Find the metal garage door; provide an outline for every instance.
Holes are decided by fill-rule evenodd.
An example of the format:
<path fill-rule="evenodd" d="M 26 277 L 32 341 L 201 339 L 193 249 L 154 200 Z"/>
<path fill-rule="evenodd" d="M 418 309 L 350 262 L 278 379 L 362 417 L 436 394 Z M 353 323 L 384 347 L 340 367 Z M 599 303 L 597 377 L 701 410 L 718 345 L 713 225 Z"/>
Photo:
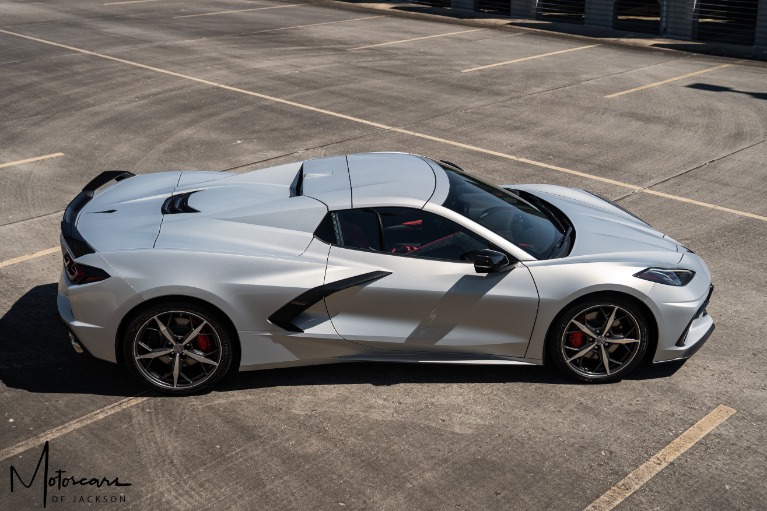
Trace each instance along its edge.
<path fill-rule="evenodd" d="M 632 32 L 652 34 L 656 35 L 660 33 L 661 5 L 657 0 L 617 0 L 614 6 L 613 28 L 617 30 L 622 30 Z"/>
<path fill-rule="evenodd" d="M 538 19 L 579 24 L 583 24 L 585 15 L 585 0 L 540 0 L 538 3 Z"/>
<path fill-rule="evenodd" d="M 703 41 L 710 41 L 749 45 L 754 45 L 758 4 L 758 0 L 701 0 L 697 28 L 697 39 Z"/>

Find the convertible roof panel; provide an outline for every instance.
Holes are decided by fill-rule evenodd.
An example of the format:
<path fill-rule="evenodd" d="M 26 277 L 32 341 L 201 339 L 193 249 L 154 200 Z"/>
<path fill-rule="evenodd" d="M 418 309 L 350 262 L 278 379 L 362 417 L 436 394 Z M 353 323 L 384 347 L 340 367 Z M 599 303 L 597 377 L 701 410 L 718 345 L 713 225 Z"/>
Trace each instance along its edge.
<path fill-rule="evenodd" d="M 435 173 L 431 166 L 419 156 L 402 153 L 367 153 L 332 157 L 305 161 L 303 167 L 302 194 L 322 201 L 332 210 L 389 205 L 401 205 L 408 204 L 414 207 L 423 207 L 435 191 Z"/>
<path fill-rule="evenodd" d="M 352 188 L 352 207 L 371 207 L 389 204 L 401 204 L 405 202 L 412 202 L 414 206 L 423 207 L 435 191 L 435 174 L 430 165 L 423 159 L 412 154 L 396 153 L 369 153 L 365 154 L 354 154 L 347 157 Z"/>
<path fill-rule="evenodd" d="M 346 156 L 335 156 L 331 157 L 305 161 L 303 165 L 303 174 L 301 187 L 303 195 L 315 198 L 322 201 L 331 209 L 351 209 L 351 195 L 349 173 Z"/>

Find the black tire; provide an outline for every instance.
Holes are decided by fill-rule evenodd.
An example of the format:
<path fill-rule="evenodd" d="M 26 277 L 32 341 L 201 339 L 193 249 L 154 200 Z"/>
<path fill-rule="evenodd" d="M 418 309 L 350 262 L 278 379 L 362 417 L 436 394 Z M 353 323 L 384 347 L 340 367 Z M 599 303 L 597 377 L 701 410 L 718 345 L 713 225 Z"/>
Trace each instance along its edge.
<path fill-rule="evenodd" d="M 547 356 L 548 360 L 553 361 L 559 370 L 569 377 L 588 382 L 610 382 L 622 379 L 638 366 L 644 358 L 649 342 L 649 332 L 647 319 L 643 311 L 630 300 L 619 297 L 612 297 L 605 299 L 587 299 L 579 302 L 562 311 L 553 322 L 546 342 Z M 607 323 L 613 313 L 615 317 L 612 324 Z M 609 331 L 603 331 L 609 325 Z"/>
<path fill-rule="evenodd" d="M 127 325 L 121 343 L 123 358 L 130 372 L 143 384 L 168 395 L 187 395 L 208 391 L 226 375 L 232 365 L 232 337 L 224 321 L 211 308 L 192 302 L 175 300 L 156 304 L 140 312 Z"/>

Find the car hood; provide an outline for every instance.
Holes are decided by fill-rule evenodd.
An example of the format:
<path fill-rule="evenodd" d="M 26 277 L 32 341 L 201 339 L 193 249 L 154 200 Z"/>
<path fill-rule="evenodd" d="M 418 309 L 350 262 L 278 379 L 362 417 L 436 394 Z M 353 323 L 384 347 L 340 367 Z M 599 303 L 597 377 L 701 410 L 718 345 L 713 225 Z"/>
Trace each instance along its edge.
<path fill-rule="evenodd" d="M 552 185 L 507 185 L 505 188 L 527 191 L 550 203 L 562 211 L 572 222 L 576 234 L 574 245 L 569 256 L 581 256 L 599 254 L 631 253 L 642 252 L 678 252 L 680 260 L 686 250 L 676 241 L 653 228 L 648 224 L 620 207 L 591 193 L 582 190 Z"/>

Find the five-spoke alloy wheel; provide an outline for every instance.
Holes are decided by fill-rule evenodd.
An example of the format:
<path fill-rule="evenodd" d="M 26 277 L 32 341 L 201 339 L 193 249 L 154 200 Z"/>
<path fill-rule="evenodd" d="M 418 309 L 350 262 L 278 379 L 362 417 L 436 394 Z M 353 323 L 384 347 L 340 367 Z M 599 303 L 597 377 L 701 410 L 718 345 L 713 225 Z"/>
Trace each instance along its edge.
<path fill-rule="evenodd" d="M 547 343 L 548 355 L 562 371 L 571 376 L 588 382 L 607 381 L 615 381 L 625 376 L 639 364 L 644 357 L 648 344 L 648 333 L 647 322 L 642 311 L 628 300 L 616 298 L 610 300 L 598 301 L 591 300 L 578 303 L 562 312 L 554 325 Z"/>
<path fill-rule="evenodd" d="M 181 302 L 156 305 L 144 311 L 133 319 L 126 329 L 122 345 L 124 359 L 132 373 L 141 381 L 162 392 L 178 395 L 195 393 L 209 389 L 228 372 L 232 359 L 232 343 L 226 328 L 213 312 L 197 304 Z"/>

